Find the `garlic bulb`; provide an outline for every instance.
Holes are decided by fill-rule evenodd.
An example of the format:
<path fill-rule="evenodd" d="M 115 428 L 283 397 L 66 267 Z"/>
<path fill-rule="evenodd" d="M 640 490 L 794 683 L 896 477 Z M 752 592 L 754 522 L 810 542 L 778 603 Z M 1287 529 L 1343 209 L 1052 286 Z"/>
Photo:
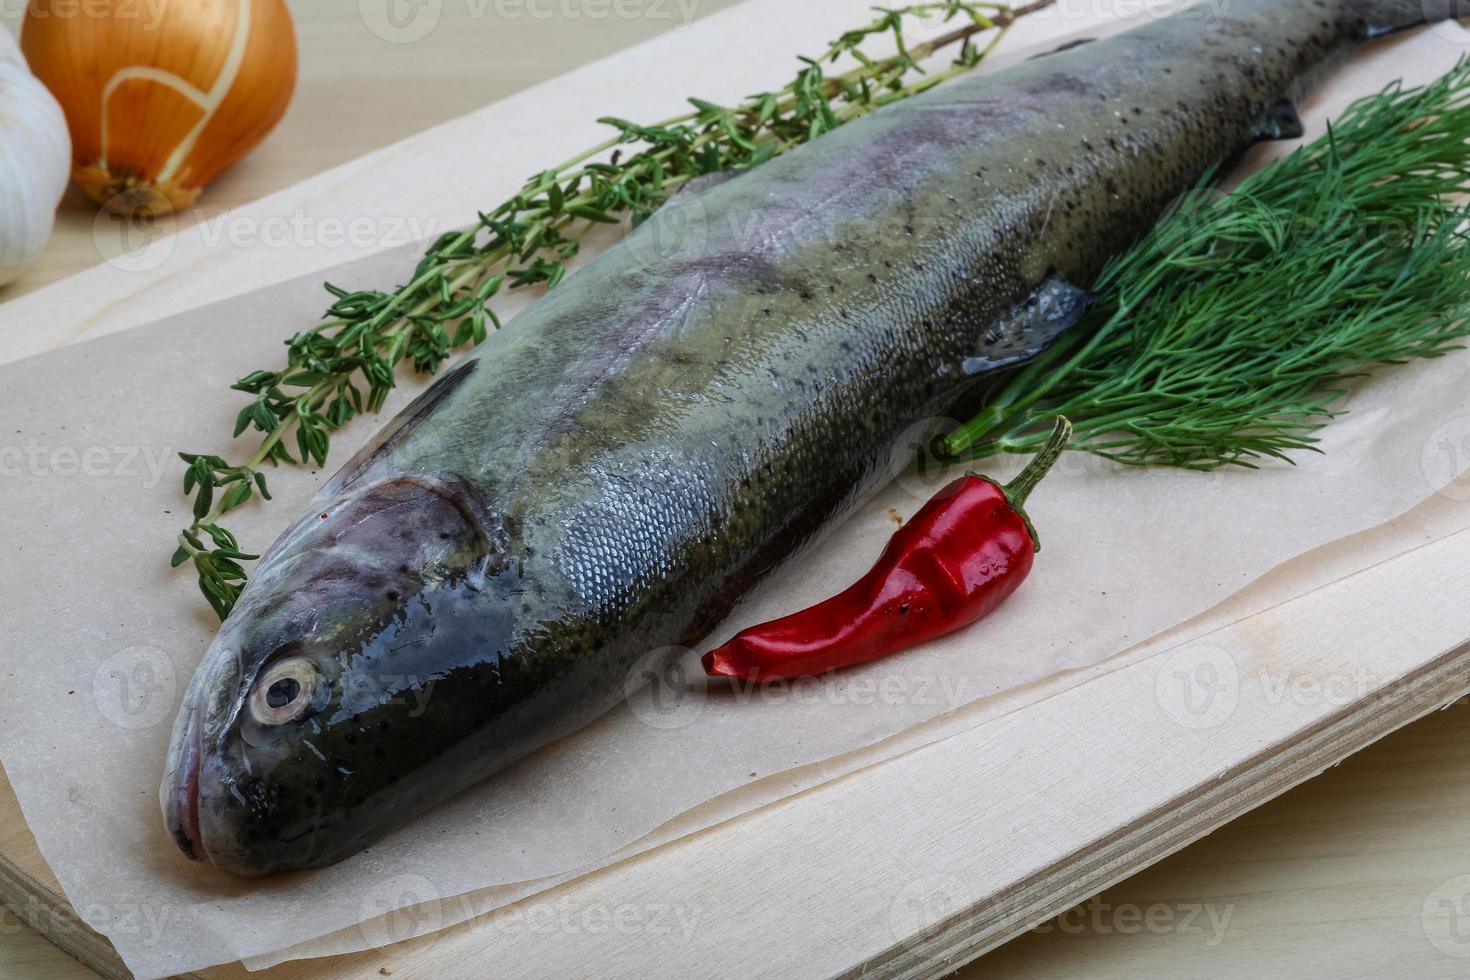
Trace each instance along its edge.
<path fill-rule="evenodd" d="M 70 148 L 66 125 L 60 107 L 41 82 L 30 73 L 12 35 L 0 25 L 0 286 L 9 283 L 39 256 L 49 238 L 58 202 L 65 190 Z"/>
<path fill-rule="evenodd" d="M 57 16 L 54 0 L 29 0 L 20 42 L 35 73 L 54 92 L 67 117 L 73 145 L 73 177 L 92 199 L 121 212 L 157 214 L 189 206 L 204 186 L 254 148 L 283 116 L 295 83 L 297 60 L 294 30 L 283 0 L 192 0 L 182 3 L 145 4 L 127 0 L 88 0 L 78 16 Z"/>

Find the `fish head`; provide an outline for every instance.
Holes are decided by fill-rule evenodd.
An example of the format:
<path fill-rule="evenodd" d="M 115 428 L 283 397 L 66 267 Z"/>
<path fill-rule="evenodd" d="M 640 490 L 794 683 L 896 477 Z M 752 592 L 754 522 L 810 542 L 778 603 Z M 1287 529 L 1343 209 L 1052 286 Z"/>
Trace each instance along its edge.
<path fill-rule="evenodd" d="M 448 793 L 426 784 L 424 765 L 443 752 L 451 733 L 436 739 L 432 722 L 414 725 L 440 674 L 452 667 L 445 659 L 441 628 L 494 555 L 482 519 L 456 484 L 399 475 L 326 501 L 285 534 L 265 557 L 195 673 L 178 716 L 160 794 L 167 829 L 185 854 L 236 874 L 251 875 L 324 865 L 354 853 Z"/>

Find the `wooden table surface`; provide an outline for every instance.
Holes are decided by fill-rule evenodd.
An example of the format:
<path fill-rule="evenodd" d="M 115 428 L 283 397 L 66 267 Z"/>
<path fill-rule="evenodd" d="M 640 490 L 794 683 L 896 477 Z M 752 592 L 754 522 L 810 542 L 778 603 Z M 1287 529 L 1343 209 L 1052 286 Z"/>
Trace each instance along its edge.
<path fill-rule="evenodd" d="M 961 977 L 1130 977 L 1154 975 L 1470 976 L 1470 708 L 1462 704 L 1410 726 L 1343 764 L 961 971 Z M 208 190 L 190 220 L 201 220 L 667 29 L 728 6 L 735 0 L 640 0 L 615 4 L 594 0 L 527 0 L 509 3 L 428 0 L 440 19 L 428 36 L 409 44 L 374 36 L 359 14 L 370 2 L 293 0 L 303 66 L 295 102 L 280 128 L 254 155 Z M 41 264 L 0 294 L 2 302 L 99 262 L 92 232 L 94 214 L 79 194 L 70 193 L 63 205 L 55 235 Z M 93 975 L 31 932 L 16 914 L 0 908 L 0 977 L 75 978 Z M 3 5 L 0 22 L 14 31 L 13 5 Z"/>

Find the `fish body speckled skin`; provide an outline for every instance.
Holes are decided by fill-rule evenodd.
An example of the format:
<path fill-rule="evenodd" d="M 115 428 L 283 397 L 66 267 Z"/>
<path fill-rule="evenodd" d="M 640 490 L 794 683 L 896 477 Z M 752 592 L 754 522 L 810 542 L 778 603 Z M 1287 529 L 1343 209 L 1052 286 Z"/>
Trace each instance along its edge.
<path fill-rule="evenodd" d="M 537 303 L 444 377 L 326 486 L 312 511 L 274 545 L 198 671 L 181 714 L 162 795 L 168 826 L 186 852 L 243 875 L 318 865 L 347 857 L 419 813 L 604 712 L 624 697 L 631 671 L 653 651 L 698 642 L 758 580 L 894 475 L 898 438 L 919 421 L 948 413 L 996 371 L 1038 353 L 1076 320 L 1093 277 L 1205 172 L 1264 136 L 1290 130 L 1289 104 L 1365 37 L 1423 21 L 1418 0 L 1235 0 L 1201 7 L 997 73 L 952 83 L 848 125 L 749 173 L 678 194 L 659 214 Z"/>

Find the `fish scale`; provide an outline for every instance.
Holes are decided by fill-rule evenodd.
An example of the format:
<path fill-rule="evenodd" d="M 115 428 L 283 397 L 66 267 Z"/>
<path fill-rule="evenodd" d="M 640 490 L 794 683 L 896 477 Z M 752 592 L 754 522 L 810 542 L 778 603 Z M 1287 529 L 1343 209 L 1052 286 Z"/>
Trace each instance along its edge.
<path fill-rule="evenodd" d="M 605 712 L 661 664 L 708 633 L 753 586 L 894 476 L 911 449 L 902 436 L 978 397 L 999 371 L 1036 355 L 1078 321 L 1095 275 L 1207 171 L 1261 138 L 1294 134 L 1290 103 L 1364 38 L 1452 13 L 1434 0 L 1234 0 L 1203 6 L 990 75 L 954 82 L 880 110 L 740 176 L 700 182 L 498 332 L 410 407 L 324 488 L 312 510 L 270 549 L 199 669 L 181 713 L 162 795 L 167 824 L 185 852 L 245 875 L 342 860 L 432 806 Z"/>

